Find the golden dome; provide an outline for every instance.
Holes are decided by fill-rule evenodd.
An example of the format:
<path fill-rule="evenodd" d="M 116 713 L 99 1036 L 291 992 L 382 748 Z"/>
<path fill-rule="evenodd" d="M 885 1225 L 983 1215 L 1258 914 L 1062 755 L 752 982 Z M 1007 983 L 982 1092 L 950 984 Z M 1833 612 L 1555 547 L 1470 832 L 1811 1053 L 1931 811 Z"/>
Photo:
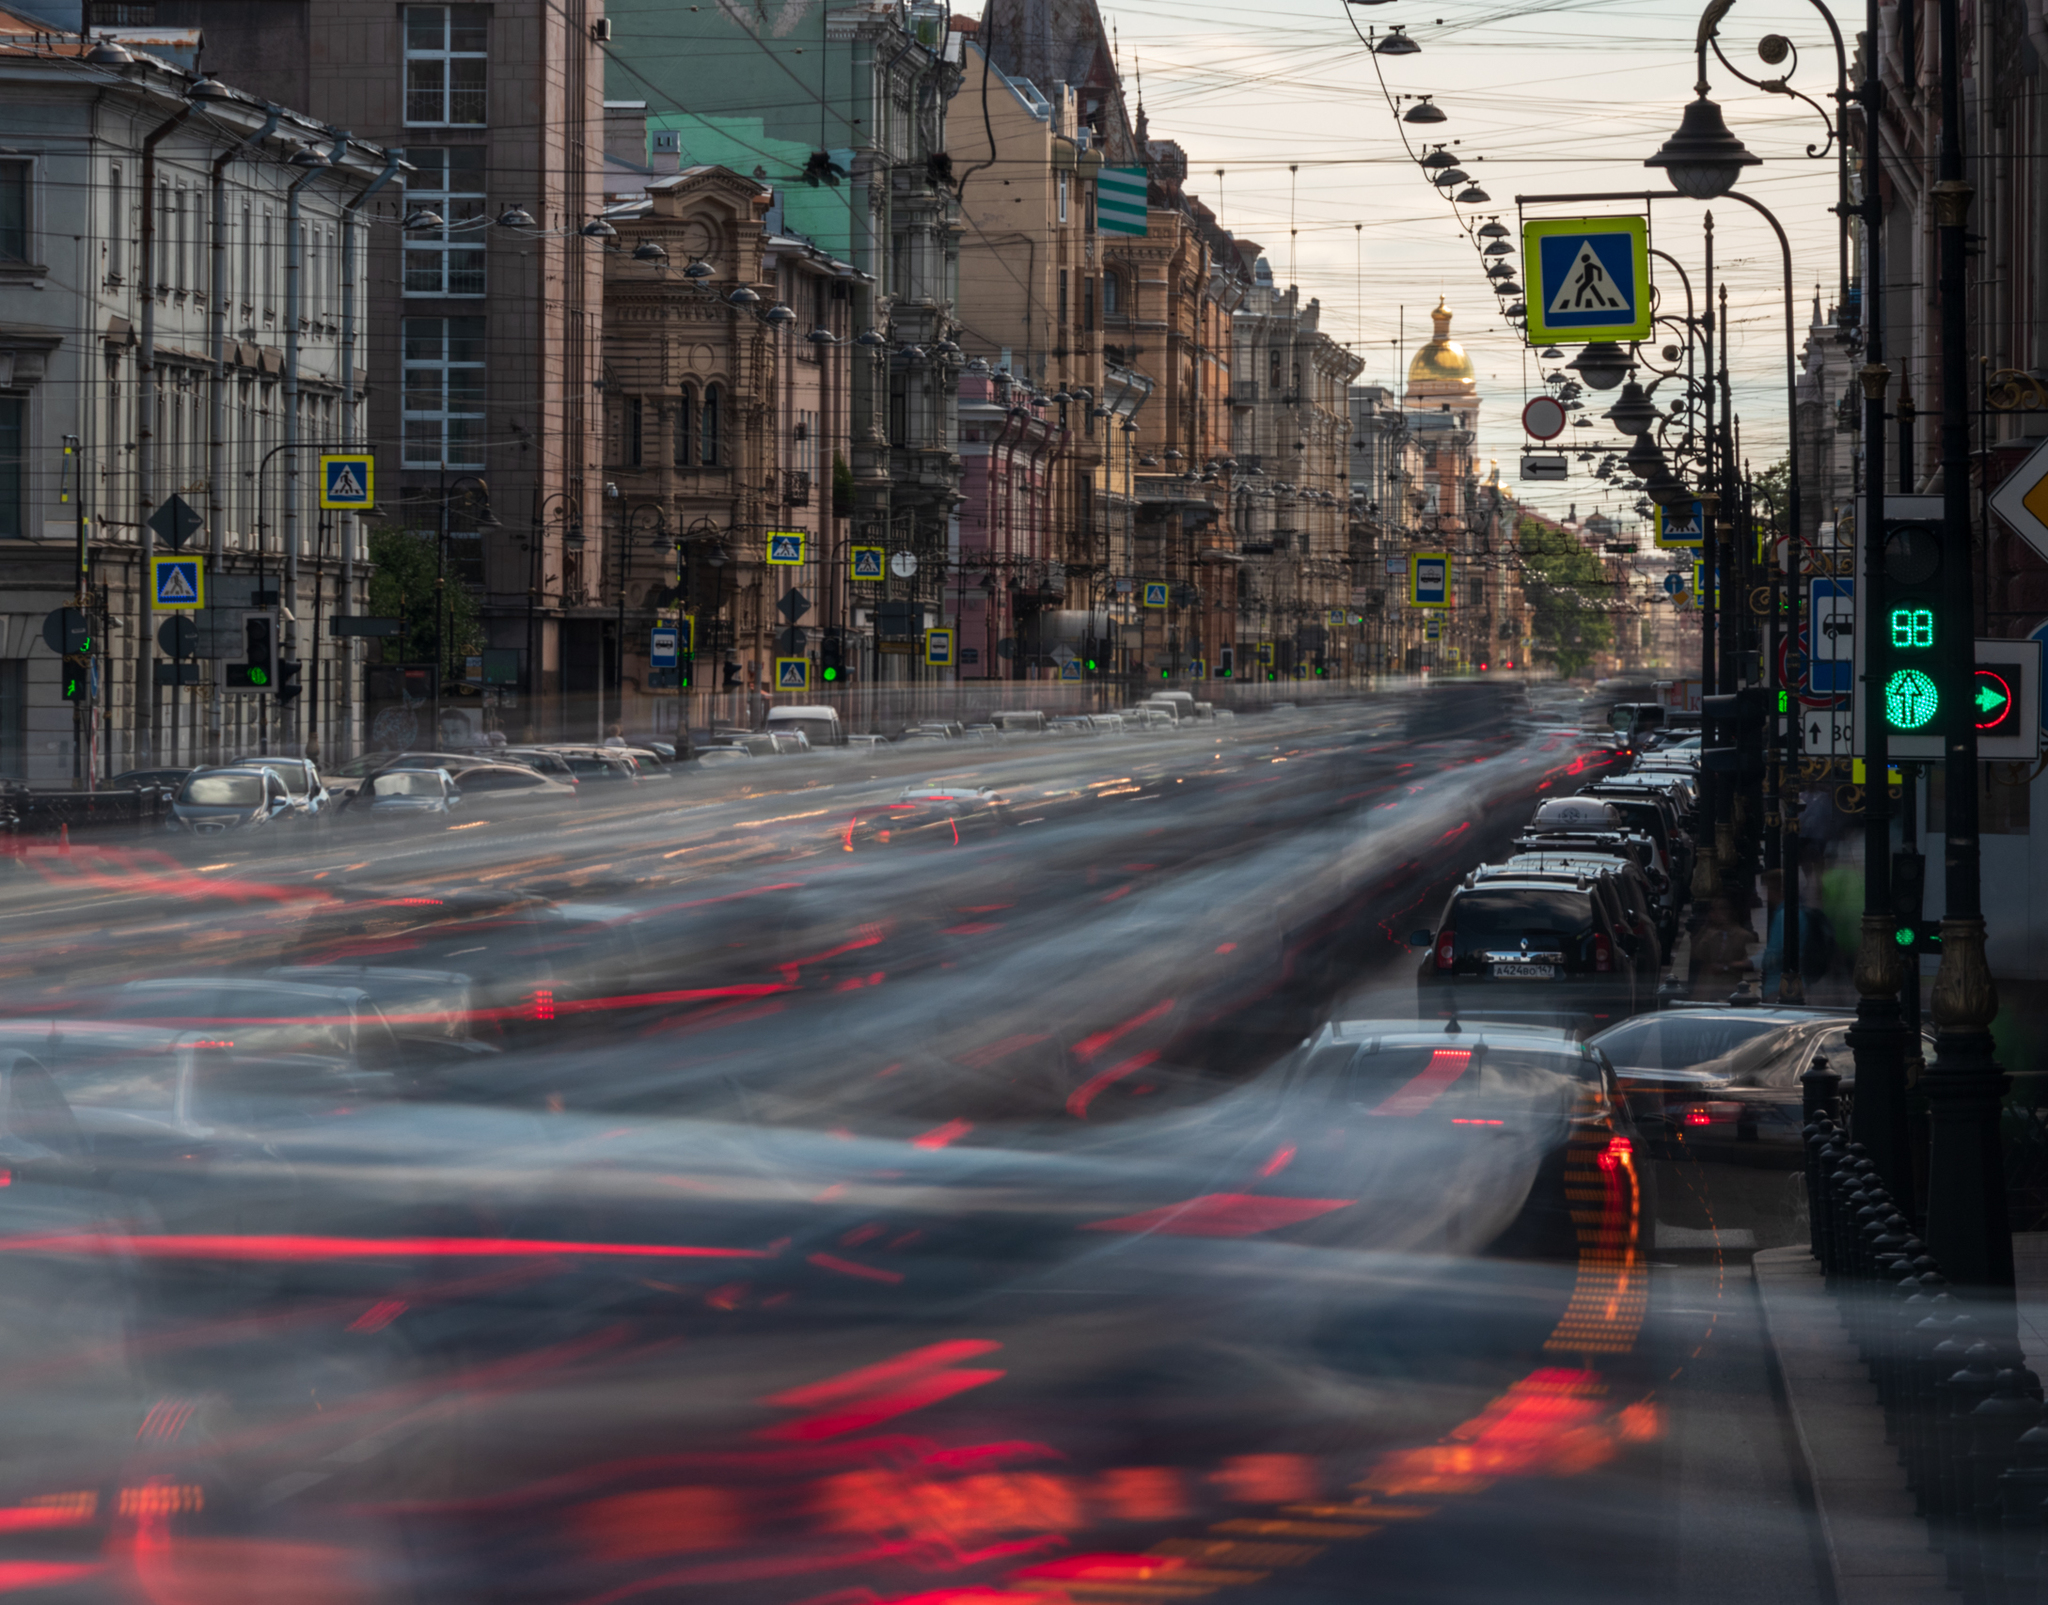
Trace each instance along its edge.
<path fill-rule="evenodd" d="M 1448 337 L 1453 313 L 1442 296 L 1432 315 L 1434 336 L 1418 350 L 1409 365 L 1408 380 L 1410 393 L 1435 395 L 1470 394 L 1476 387 L 1476 375 L 1472 361 L 1459 343 Z"/>

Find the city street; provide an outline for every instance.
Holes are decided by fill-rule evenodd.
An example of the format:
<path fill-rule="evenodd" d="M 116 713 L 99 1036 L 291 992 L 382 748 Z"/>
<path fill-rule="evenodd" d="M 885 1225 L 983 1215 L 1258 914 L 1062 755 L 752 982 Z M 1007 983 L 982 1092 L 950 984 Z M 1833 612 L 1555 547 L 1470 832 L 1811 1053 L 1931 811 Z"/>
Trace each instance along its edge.
<path fill-rule="evenodd" d="M 1346 1123 L 1340 1105 L 1298 1110 L 1262 1074 L 1333 1013 L 1416 1023 L 1408 929 L 1433 922 L 1449 885 L 1605 759 L 1529 718 L 1509 686 L 1442 687 L 1147 736 L 830 754 L 676 775 L 547 824 L 484 818 L 349 852 L 338 830 L 278 856 L 87 852 L 29 860 L 0 919 L 15 1040 L 48 1045 L 109 986 L 160 976 L 226 977 L 304 961 L 339 928 L 356 947 L 324 962 L 405 963 L 372 921 L 336 922 L 368 890 L 452 966 L 434 911 L 517 889 L 580 921 L 554 955 L 554 1017 L 387 1097 L 270 1123 L 260 1144 L 210 1152 L 200 1193 L 141 1185 L 152 1204 L 60 1245 L 9 1222 L 8 1252 L 76 1272 L 64 1302 L 0 1293 L 11 1331 L 0 1584 L 84 1600 L 749 1600 L 1329 1598 L 1362 1586 L 1387 1599 L 1822 1599 L 1826 1587 L 1765 1359 L 1746 1251 L 1798 1239 L 1803 1198 L 1786 1172 L 1605 1155 L 1600 1247 L 1558 1260 L 1505 1248 L 1544 1157 L 1515 1132 Z M 849 821 L 912 786 L 996 789 L 1010 820 L 983 841 L 890 848 L 851 836 Z"/>

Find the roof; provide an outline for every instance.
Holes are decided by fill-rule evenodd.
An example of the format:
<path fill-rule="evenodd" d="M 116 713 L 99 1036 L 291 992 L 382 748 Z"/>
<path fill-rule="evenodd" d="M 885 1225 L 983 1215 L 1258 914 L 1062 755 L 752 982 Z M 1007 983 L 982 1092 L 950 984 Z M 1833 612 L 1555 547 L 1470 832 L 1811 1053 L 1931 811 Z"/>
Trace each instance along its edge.
<path fill-rule="evenodd" d="M 1535 1045 L 1579 1051 L 1582 1047 L 1565 1028 L 1468 1020 L 1452 1022 L 1460 1027 L 1456 1031 L 1412 1019 L 1335 1021 L 1325 1024 L 1318 1037 L 1331 1042 L 1358 1042 L 1375 1039 L 1402 1045 L 1440 1045 L 1466 1048 L 1485 1041 L 1523 1039 Z"/>
<path fill-rule="evenodd" d="M 1432 339 L 1424 344 L 1410 361 L 1408 373 L 1410 393 L 1429 396 L 1470 395 L 1476 390 L 1476 369 L 1461 344 L 1448 336 L 1453 314 L 1445 298 L 1441 297 L 1438 306 L 1431 314 L 1435 331 Z"/>

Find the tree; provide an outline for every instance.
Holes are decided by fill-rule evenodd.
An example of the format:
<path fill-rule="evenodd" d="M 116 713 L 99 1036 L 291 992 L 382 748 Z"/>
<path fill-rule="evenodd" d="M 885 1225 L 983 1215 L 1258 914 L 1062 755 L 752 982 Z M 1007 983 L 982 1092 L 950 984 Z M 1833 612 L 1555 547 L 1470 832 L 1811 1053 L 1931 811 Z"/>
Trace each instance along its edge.
<path fill-rule="evenodd" d="M 400 636 L 384 640 L 385 661 L 424 663 L 435 661 L 436 595 L 441 568 L 433 534 L 384 526 L 371 529 L 368 544 L 372 572 L 368 587 L 371 614 L 402 619 L 405 627 Z M 482 649 L 483 632 L 474 596 L 459 580 L 449 579 L 442 604 L 445 638 L 441 666 L 444 683 L 461 678 L 467 656 Z"/>
<path fill-rule="evenodd" d="M 1568 532 L 1553 529 L 1525 516 L 1516 523 L 1521 554 L 1523 591 L 1532 608 L 1536 653 L 1552 662 L 1560 674 L 1568 678 L 1591 662 L 1596 653 L 1613 645 L 1614 625 L 1604 609 L 1614 586 L 1602 561 Z"/>

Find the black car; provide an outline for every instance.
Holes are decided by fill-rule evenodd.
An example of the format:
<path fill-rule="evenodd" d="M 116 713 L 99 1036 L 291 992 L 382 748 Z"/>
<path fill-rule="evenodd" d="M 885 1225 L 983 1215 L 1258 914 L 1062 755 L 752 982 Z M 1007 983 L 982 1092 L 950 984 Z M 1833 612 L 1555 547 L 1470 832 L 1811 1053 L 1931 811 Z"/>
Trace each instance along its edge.
<path fill-rule="evenodd" d="M 1609 875 L 1628 917 L 1640 935 L 1645 932 L 1656 940 L 1659 970 L 1674 943 L 1677 913 L 1666 909 L 1648 875 L 1636 860 L 1624 854 L 1599 854 L 1580 850 L 1554 853 L 1539 851 L 1518 854 L 1507 860 L 1506 869 L 1569 873 L 1581 870 Z"/>
<path fill-rule="evenodd" d="M 1663 791 L 1622 781 L 1604 781 L 1587 788 L 1583 795 L 1608 803 L 1620 816 L 1623 826 L 1644 831 L 1657 843 L 1664 869 L 1682 884 L 1690 880 L 1694 844 L 1680 822 L 1680 809 Z"/>
<path fill-rule="evenodd" d="M 1589 875 L 1581 885 L 1541 879 L 1493 879 L 1454 890 L 1435 931 L 1417 930 L 1410 945 L 1428 950 L 1418 970 L 1419 1004 L 1424 1017 L 1465 1016 L 1521 1018 L 1594 1031 L 1625 1018 L 1654 1001 L 1655 973 L 1638 974 L 1635 937 L 1617 927 L 1608 902 Z"/>
<path fill-rule="evenodd" d="M 1803 1074 L 1821 1057 L 1853 1092 L 1854 1068 L 1847 1035 L 1854 1016 L 1846 1011 L 1796 1007 L 1683 1006 L 1620 1024 L 1593 1039 L 1614 1063 L 1624 1091 L 1646 1138 L 1687 1153 L 1790 1168 L 1803 1163 Z M 1931 1059 L 1935 1047 L 1931 1035 L 1922 1040 L 1922 1053 Z"/>

